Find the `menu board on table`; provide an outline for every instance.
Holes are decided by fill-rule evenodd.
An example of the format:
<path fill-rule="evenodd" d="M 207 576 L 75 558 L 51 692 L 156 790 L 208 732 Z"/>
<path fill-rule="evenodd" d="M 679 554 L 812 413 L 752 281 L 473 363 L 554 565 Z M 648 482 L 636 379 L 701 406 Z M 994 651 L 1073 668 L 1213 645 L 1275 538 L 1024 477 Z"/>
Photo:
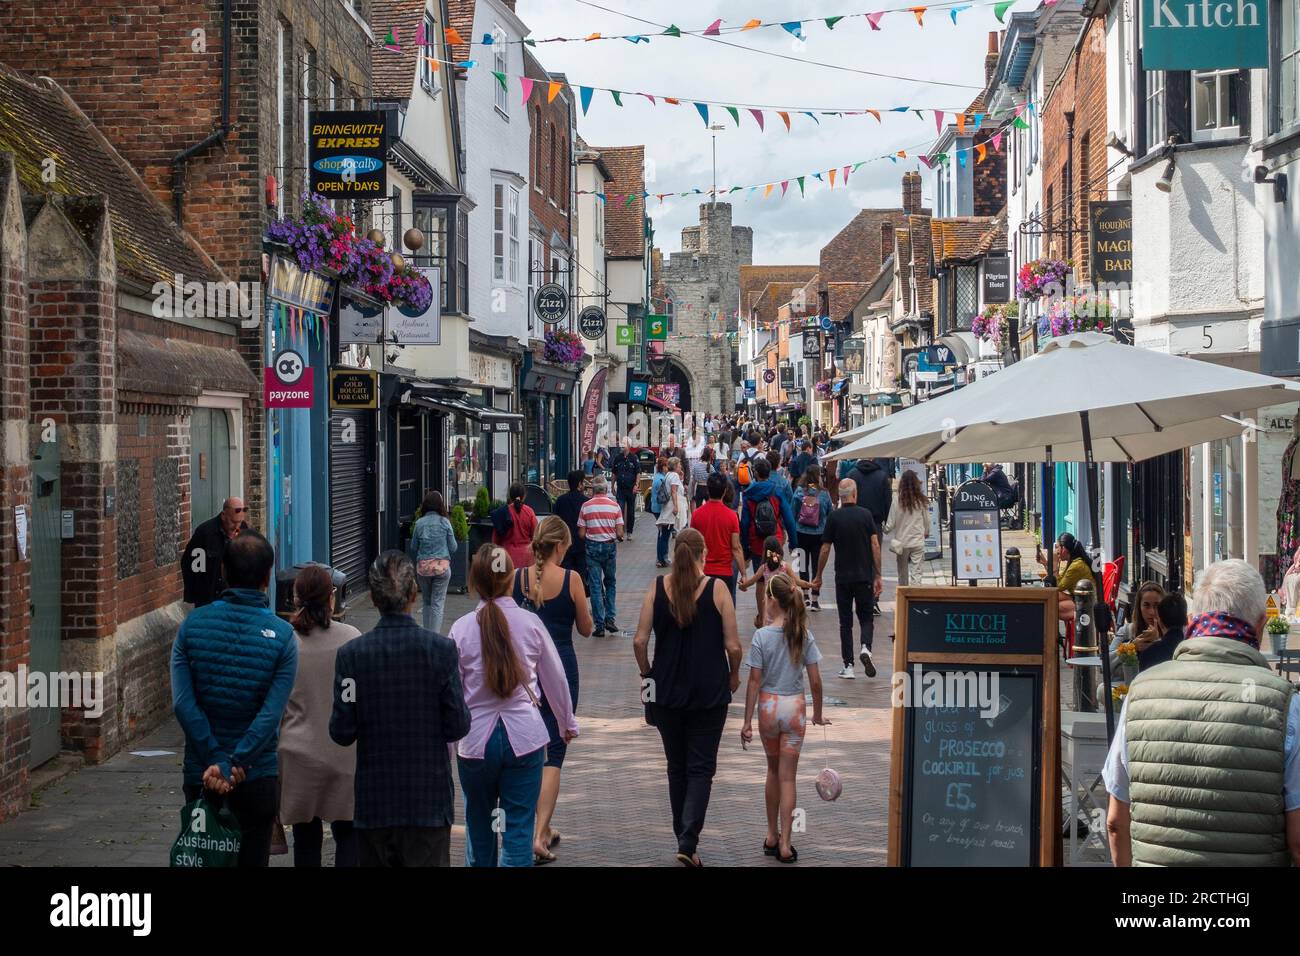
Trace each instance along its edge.
<path fill-rule="evenodd" d="M 891 758 L 889 862 L 897 866 L 1051 866 L 1058 860 L 1059 697 L 1056 650 L 1057 604 L 1053 590 L 1021 588 L 900 588 L 891 701 L 894 707 Z"/>

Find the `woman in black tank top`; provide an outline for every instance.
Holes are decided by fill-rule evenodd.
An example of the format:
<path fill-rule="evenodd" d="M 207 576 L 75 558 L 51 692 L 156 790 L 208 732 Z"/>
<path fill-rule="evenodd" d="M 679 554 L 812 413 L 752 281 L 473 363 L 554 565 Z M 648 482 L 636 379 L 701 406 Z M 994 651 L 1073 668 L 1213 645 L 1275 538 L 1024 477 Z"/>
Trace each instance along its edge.
<path fill-rule="evenodd" d="M 707 810 L 719 746 L 732 693 L 738 688 L 741 656 L 734 607 L 727 587 L 704 575 L 705 542 L 698 530 L 687 528 L 677 535 L 671 574 L 659 579 L 643 601 L 634 647 L 641 674 L 647 720 L 659 729 L 665 751 L 678 861 L 689 867 L 702 866 L 696 850 Z M 655 638 L 655 657 L 652 665 L 647 654 L 651 631 Z"/>

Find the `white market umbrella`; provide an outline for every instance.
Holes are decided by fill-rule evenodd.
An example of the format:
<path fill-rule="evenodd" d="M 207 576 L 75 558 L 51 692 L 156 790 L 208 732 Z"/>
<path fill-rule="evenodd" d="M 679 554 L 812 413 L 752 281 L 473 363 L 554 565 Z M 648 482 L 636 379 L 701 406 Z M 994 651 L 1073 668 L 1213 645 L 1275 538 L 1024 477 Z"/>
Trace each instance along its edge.
<path fill-rule="evenodd" d="M 963 388 L 887 417 L 885 426 L 825 456 L 831 458 L 909 457 L 926 463 L 989 461 L 1031 461 L 1136 462 L 1197 444 L 1240 435 L 1247 426 L 1234 416 L 1300 398 L 1300 384 L 1240 370 L 1118 343 L 1111 336 L 1090 332 L 1052 339 L 1037 354 Z M 1086 476 L 1093 546 L 1099 539 L 1096 474 L 1090 467 Z M 1113 737 L 1113 711 L 1110 693 L 1109 655 L 1102 651 L 1108 738 Z"/>
<path fill-rule="evenodd" d="M 867 422 L 864 424 L 829 437 L 831 442 L 842 446 L 846 443 L 856 441 L 882 427 L 889 422 L 891 416 L 887 416 Z"/>

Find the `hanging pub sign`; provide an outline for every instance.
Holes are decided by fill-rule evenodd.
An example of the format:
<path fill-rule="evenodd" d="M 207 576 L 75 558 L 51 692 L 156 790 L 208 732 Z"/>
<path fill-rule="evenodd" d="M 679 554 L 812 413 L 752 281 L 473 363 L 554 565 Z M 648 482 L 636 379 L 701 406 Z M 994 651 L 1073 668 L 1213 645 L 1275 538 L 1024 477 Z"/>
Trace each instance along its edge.
<path fill-rule="evenodd" d="M 776 373 L 774 369 L 769 368 L 764 370 L 763 375 L 763 381 L 769 385 L 776 381 Z"/>
<path fill-rule="evenodd" d="M 308 164 L 311 191 L 329 198 L 387 198 L 387 138 L 384 111 L 314 111 L 309 114 Z"/>
<path fill-rule="evenodd" d="M 1089 235 L 1090 273 L 1093 283 L 1101 283 L 1131 285 L 1133 276 L 1132 219 L 1132 200 L 1107 200 L 1089 202 Z"/>
<path fill-rule="evenodd" d="M 569 301 L 568 294 L 562 285 L 555 283 L 547 283 L 540 287 L 535 295 L 534 304 L 535 311 L 538 317 L 544 324 L 555 325 L 568 317 Z"/>
<path fill-rule="evenodd" d="M 780 376 L 780 388 L 784 390 L 791 390 L 795 388 L 795 371 L 793 365 L 789 363 L 784 363 L 779 366 Z"/>
<path fill-rule="evenodd" d="M 955 354 L 949 346 L 940 344 L 927 346 L 923 354 L 927 363 L 933 370 L 939 370 L 956 365 L 957 361 Z"/>
<path fill-rule="evenodd" d="M 802 337 L 802 355 L 804 359 L 815 359 L 819 357 L 821 349 L 820 338 L 817 332 L 809 331 L 805 331 Z"/>
<path fill-rule="evenodd" d="M 843 362 L 845 372 L 849 374 L 860 374 L 864 371 L 865 339 L 845 339 L 843 346 Z"/>
<path fill-rule="evenodd" d="M 647 356 L 647 365 L 653 380 L 657 383 L 663 383 L 666 379 L 669 362 L 667 355 L 657 354 Z"/>
<path fill-rule="evenodd" d="M 961 484 L 954 492 L 951 507 L 952 515 L 951 526 L 952 576 L 955 580 L 973 583 L 982 580 L 999 580 L 1001 576 L 1000 510 L 993 490 L 986 482 L 971 479 Z"/>
<path fill-rule="evenodd" d="M 339 322 L 339 337 L 338 341 L 339 345 L 360 344 L 370 345 L 379 343 L 382 339 L 384 327 L 384 310 L 382 306 L 366 304 L 345 295 L 340 299 Z"/>
<path fill-rule="evenodd" d="M 1010 259 L 1007 255 L 988 256 L 984 261 L 983 278 L 983 299 L 985 303 L 1006 303 L 1011 301 L 1011 266 Z"/>
<path fill-rule="evenodd" d="M 892 692 L 893 715 L 889 802 L 888 863 L 895 867 L 1046 867 L 1054 865 L 1059 844 L 1060 785 L 1058 764 L 1059 700 L 1057 665 L 1057 602 L 1054 590 L 1035 588 L 977 588 L 907 587 L 899 589 Z"/>
<path fill-rule="evenodd" d="M 1212 3 L 1208 0 L 1197 3 L 1178 0 L 1141 0 L 1141 43 L 1142 65 L 1145 70 L 1168 70 L 1172 71 L 1269 68 L 1268 0 L 1226 0 Z"/>
<path fill-rule="evenodd" d="M 599 340 L 605 335 L 606 327 L 606 315 L 602 309 L 595 306 L 584 308 L 579 316 L 578 323 L 579 331 L 583 337 L 589 340 Z"/>
<path fill-rule="evenodd" d="M 312 408 L 314 401 L 314 369 L 306 362 L 301 353 L 293 349 L 284 349 L 275 356 L 271 365 L 264 369 L 264 407 L 270 409 Z"/>
<path fill-rule="evenodd" d="M 374 370 L 340 369 L 330 369 L 330 409 L 373 410 L 378 409 L 378 373 Z"/>
<path fill-rule="evenodd" d="M 440 280 L 438 267 L 418 267 L 417 271 L 425 277 L 433 291 L 428 306 L 420 311 L 404 304 L 391 306 L 387 311 L 386 339 L 398 345 L 441 345 Z"/>

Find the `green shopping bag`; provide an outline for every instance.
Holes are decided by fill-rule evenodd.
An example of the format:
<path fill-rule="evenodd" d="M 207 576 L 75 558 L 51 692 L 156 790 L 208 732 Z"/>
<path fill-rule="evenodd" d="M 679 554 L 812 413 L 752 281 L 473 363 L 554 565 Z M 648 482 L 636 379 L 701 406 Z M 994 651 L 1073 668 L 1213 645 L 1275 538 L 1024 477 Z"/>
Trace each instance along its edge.
<path fill-rule="evenodd" d="M 171 848 L 169 863 L 170 867 L 235 867 L 238 862 L 242 833 L 234 815 L 226 806 L 214 804 L 203 795 L 187 804 L 181 810 L 181 832 Z"/>

